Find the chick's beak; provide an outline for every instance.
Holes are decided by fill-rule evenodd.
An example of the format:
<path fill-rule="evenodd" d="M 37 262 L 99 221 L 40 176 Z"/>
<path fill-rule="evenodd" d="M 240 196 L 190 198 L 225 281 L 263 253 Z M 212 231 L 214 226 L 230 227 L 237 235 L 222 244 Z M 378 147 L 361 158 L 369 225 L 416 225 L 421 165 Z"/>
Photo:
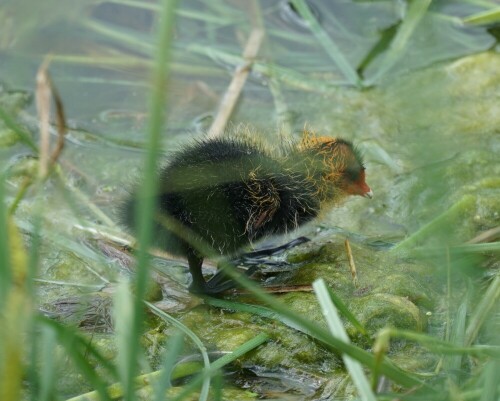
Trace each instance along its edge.
<path fill-rule="evenodd" d="M 365 174 L 365 170 L 363 169 L 360 176 L 360 180 L 358 182 L 358 186 L 359 190 L 358 194 L 366 198 L 372 199 L 373 195 L 373 192 L 366 182 Z"/>
<path fill-rule="evenodd" d="M 371 199 L 373 196 L 373 192 L 369 186 L 365 183 L 361 183 L 361 184 L 358 183 L 349 187 L 348 187 L 346 192 L 352 195 L 356 195 Z"/>
<path fill-rule="evenodd" d="M 363 196 L 367 198 L 372 199 L 373 197 L 373 192 L 370 188 L 369 191 L 364 193 Z"/>
<path fill-rule="evenodd" d="M 367 198 L 371 199 L 373 196 L 373 192 L 369 186 L 368 186 L 364 180 L 359 185 L 359 190 L 358 194 L 366 198 Z"/>

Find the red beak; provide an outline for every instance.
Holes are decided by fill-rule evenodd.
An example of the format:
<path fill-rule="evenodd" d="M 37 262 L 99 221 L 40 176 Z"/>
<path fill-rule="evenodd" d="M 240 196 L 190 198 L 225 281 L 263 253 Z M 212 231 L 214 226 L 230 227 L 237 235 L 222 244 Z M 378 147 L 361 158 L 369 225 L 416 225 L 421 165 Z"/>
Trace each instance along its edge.
<path fill-rule="evenodd" d="M 373 196 L 373 192 L 369 186 L 364 182 L 360 185 L 360 192 L 359 194 L 364 197 L 371 199 Z"/>
<path fill-rule="evenodd" d="M 373 192 L 370 187 L 366 184 L 365 177 L 365 172 L 364 169 L 361 173 L 360 179 L 358 181 L 358 190 L 359 190 L 358 194 L 364 197 L 371 199 L 373 196 Z"/>

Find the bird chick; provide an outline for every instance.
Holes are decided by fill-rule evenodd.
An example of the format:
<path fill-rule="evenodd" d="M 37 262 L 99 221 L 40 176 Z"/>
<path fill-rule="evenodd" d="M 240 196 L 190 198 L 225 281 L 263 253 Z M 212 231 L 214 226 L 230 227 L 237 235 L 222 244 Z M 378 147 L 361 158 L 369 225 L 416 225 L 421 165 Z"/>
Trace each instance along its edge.
<path fill-rule="evenodd" d="M 155 197 L 154 244 L 172 254 L 187 258 L 192 279 L 190 292 L 215 294 L 221 289 L 206 282 L 202 274 L 203 255 L 196 247 L 200 242 L 209 245 L 216 254 L 234 257 L 253 241 L 269 235 L 286 233 L 312 220 L 324 209 L 335 205 L 351 194 L 372 198 L 372 192 L 365 180 L 365 169 L 361 155 L 351 142 L 343 139 L 319 136 L 306 132 L 300 142 L 290 145 L 278 152 L 272 152 L 256 139 L 229 137 L 198 140 L 174 153 L 170 159 L 158 172 L 158 189 Z M 136 210 L 137 200 L 141 195 L 134 190 L 122 207 L 122 222 L 134 233 L 136 228 Z M 183 232 L 168 225 L 164 221 L 173 221 Z"/>

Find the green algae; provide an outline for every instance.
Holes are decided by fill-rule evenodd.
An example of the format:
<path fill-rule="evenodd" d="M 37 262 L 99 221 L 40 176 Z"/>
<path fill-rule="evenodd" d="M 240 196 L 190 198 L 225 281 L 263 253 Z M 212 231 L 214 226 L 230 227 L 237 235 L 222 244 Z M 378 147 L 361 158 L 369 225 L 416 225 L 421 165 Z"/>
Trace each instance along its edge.
<path fill-rule="evenodd" d="M 3 109 L 10 114 L 13 115 L 17 114 L 20 110 L 25 109 L 30 103 L 32 99 L 31 93 L 24 91 L 14 91 L 6 90 L 0 83 L 0 104 Z"/>
<path fill-rule="evenodd" d="M 387 325 L 400 328 L 421 331 L 426 328 L 425 312 L 435 304 L 434 290 L 414 278 L 405 283 L 404 275 L 412 266 L 405 263 L 398 264 L 397 259 L 381 252 L 377 253 L 380 257 L 373 258 L 373 252 L 357 245 L 353 245 L 353 251 L 358 264 L 358 271 L 361 283 L 369 282 L 374 283 L 366 288 L 357 289 L 353 284 L 344 256 L 338 253 L 344 246 L 331 239 L 328 244 L 308 246 L 306 252 L 313 261 L 309 264 L 301 257 L 302 266 L 294 271 L 291 282 L 298 285 L 311 282 L 312 277 L 323 277 L 332 283 L 332 287 L 338 296 L 347 303 L 348 309 L 356 316 L 372 335 Z M 249 313 L 219 312 L 203 307 L 199 307 L 182 315 L 182 322 L 195 331 L 211 349 L 224 350 L 231 342 L 231 338 L 239 338 L 262 329 L 275 340 L 262 346 L 247 358 L 243 364 L 260 366 L 270 369 L 286 368 L 295 370 L 300 366 L 300 371 L 326 385 L 328 372 L 345 376 L 340 359 L 332 354 L 328 354 L 322 346 L 310 341 L 307 336 L 281 324 L 274 320 L 257 317 Z M 321 310 L 314 295 L 306 292 L 291 292 L 280 296 L 280 300 L 295 312 L 325 327 Z M 360 345 L 369 346 L 370 342 L 346 322 L 346 326 L 351 337 Z M 393 351 L 397 354 L 404 352 L 406 358 L 415 358 L 414 345 L 408 343 L 407 347 L 399 347 Z M 424 352 L 418 352 L 423 360 L 413 365 L 428 366 L 428 355 Z M 339 276 L 343 279 L 344 285 L 335 285 Z M 301 251 L 294 251 L 294 256 Z M 418 287 L 411 284 L 419 283 Z M 388 275 L 387 270 L 393 273 Z M 379 286 L 372 285 L 377 282 Z"/>
<path fill-rule="evenodd" d="M 386 276 L 384 281 L 380 282 L 373 290 L 373 292 L 381 294 L 392 294 L 406 299 L 421 309 L 433 309 L 437 296 L 429 286 L 422 283 L 422 277 L 418 278 L 418 279 L 407 273 L 402 272 L 398 274 L 390 274 Z"/>
<path fill-rule="evenodd" d="M 18 142 L 20 138 L 18 134 L 15 131 L 8 128 L 4 126 L 3 122 L 1 123 L 0 124 L 0 148 L 3 148 L 12 146 Z"/>
<path fill-rule="evenodd" d="M 349 304 L 351 310 L 365 327 L 368 331 L 373 333 L 384 327 L 390 326 L 408 330 L 421 331 L 425 328 L 425 323 L 422 314 L 416 305 L 406 298 L 390 294 L 378 293 L 351 300 Z"/>

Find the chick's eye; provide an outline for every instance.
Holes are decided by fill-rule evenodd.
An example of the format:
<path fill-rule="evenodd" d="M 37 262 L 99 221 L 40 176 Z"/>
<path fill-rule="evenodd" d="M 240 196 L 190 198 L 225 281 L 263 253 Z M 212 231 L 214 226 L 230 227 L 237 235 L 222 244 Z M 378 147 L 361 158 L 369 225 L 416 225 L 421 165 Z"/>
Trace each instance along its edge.
<path fill-rule="evenodd" d="M 344 171 L 344 177 L 349 181 L 355 182 L 360 178 L 360 174 L 362 172 L 358 169 L 348 169 Z"/>

